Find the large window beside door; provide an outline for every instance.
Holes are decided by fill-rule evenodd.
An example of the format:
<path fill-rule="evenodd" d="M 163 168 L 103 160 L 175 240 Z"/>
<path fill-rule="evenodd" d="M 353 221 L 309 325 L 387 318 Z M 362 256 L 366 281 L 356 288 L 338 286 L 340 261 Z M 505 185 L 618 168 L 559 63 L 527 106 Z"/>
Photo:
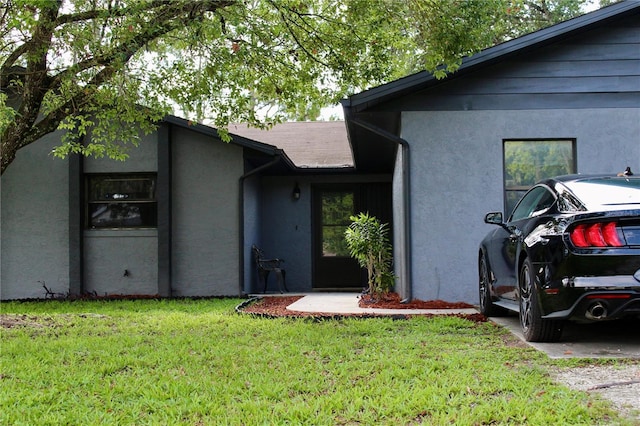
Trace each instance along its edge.
<path fill-rule="evenodd" d="M 323 257 L 348 257 L 349 253 L 344 236 L 345 231 L 351 222 L 350 218 L 354 213 L 354 193 L 342 191 L 323 191 L 321 196 L 322 210 L 322 230 L 321 234 L 322 242 L 322 253 Z"/>
<path fill-rule="evenodd" d="M 576 173 L 575 158 L 575 139 L 529 139 L 527 140 L 503 140 L 504 154 L 504 177 L 505 199 L 505 211 L 506 215 L 510 214 L 518 201 L 535 183 L 544 178 L 567 174 Z"/>
<path fill-rule="evenodd" d="M 156 174 L 92 174 L 86 176 L 86 227 L 91 228 L 148 228 L 157 226 Z"/>

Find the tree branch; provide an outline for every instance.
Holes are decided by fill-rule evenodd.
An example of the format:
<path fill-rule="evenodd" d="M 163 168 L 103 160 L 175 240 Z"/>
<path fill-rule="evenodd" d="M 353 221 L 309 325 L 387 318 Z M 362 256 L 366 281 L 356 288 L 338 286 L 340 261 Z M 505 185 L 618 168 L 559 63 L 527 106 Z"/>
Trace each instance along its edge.
<path fill-rule="evenodd" d="M 329 64 L 323 61 L 307 49 L 297 36 L 295 32 L 291 26 L 291 24 L 295 25 L 302 30 L 309 34 L 309 32 L 291 19 L 289 19 L 276 2 L 270 0 L 270 2 L 275 9 L 279 12 L 283 22 L 287 28 L 289 33 L 294 40 L 297 45 L 302 49 L 308 57 L 325 67 L 329 67 Z M 323 41 L 317 36 L 313 36 L 321 41 Z"/>
<path fill-rule="evenodd" d="M 62 105 L 50 112 L 41 120 L 33 124 L 25 134 L 23 138 L 20 142 L 18 148 L 19 149 L 27 145 L 56 130 L 62 121 L 74 111 L 71 110 L 81 110 L 83 106 L 88 105 L 92 102 L 92 97 L 84 91 L 78 91 L 75 95 L 68 100 Z M 106 67 L 98 73 L 97 73 L 89 83 L 89 86 L 98 87 L 114 75 L 117 70 L 112 67 Z"/>
<path fill-rule="evenodd" d="M 71 14 L 61 15 L 57 18 L 56 23 L 57 26 L 91 20 L 100 19 L 106 19 L 127 16 L 133 12 L 139 13 L 142 11 L 149 11 L 168 4 L 166 0 L 157 0 L 147 3 L 145 3 L 143 7 L 138 7 L 134 8 L 130 7 L 107 9 L 95 9 Z"/>
<path fill-rule="evenodd" d="M 54 77 L 48 89 L 53 91 L 58 90 L 61 84 L 68 75 L 75 74 L 96 67 L 105 66 L 124 56 L 128 59 L 145 45 L 161 36 L 184 26 L 183 21 L 176 18 L 182 14 L 187 13 L 191 14 L 199 12 L 212 11 L 231 5 L 232 1 L 209 0 L 200 2 L 188 2 L 182 3 L 168 2 L 160 0 L 152 3 L 154 7 L 145 8 L 148 10 L 157 9 L 155 18 L 148 20 L 157 24 L 151 31 L 139 33 L 130 40 L 125 41 L 107 53 L 74 64 Z M 121 62 L 126 64 L 126 60 Z"/>
<path fill-rule="evenodd" d="M 0 68 L 0 88 L 4 88 L 8 86 L 10 77 L 10 70 L 18 59 L 32 48 L 32 42 L 29 41 L 19 46 L 15 49 L 9 54 Z"/>
<path fill-rule="evenodd" d="M 156 19 L 169 11 L 174 11 L 166 16 L 175 17 L 181 13 L 211 12 L 234 4 L 234 0 L 205 0 L 194 2 L 168 2 L 164 0 L 156 0 L 142 6 L 134 8 L 130 7 L 122 8 L 92 10 L 72 14 L 60 15 L 40 22 L 32 38 L 26 41 L 11 52 L 0 67 L 0 87 L 8 87 L 10 75 L 9 70 L 14 66 L 18 59 L 27 53 L 36 51 L 38 47 L 38 31 L 47 28 L 48 32 L 52 33 L 54 29 L 62 25 L 97 19 L 105 19 L 128 16 L 134 12 L 138 14 L 143 11 L 149 12 L 157 10 Z M 95 66 L 103 65 L 109 56 L 104 54 L 102 59 L 92 59 L 81 62 L 74 70 L 69 69 L 62 73 L 66 75 L 72 72 L 79 72 Z M 54 78 L 54 84 L 57 88 L 60 79 Z M 156 22 L 153 18 L 149 22 Z M 47 37 L 50 41 L 51 35 Z"/>

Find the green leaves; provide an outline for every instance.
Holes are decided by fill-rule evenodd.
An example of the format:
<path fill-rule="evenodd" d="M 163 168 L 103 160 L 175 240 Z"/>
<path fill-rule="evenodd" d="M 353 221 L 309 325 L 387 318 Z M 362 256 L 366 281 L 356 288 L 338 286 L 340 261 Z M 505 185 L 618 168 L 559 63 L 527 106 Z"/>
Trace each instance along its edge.
<path fill-rule="evenodd" d="M 367 269 L 369 290 L 370 294 L 377 295 L 387 292 L 393 287 L 394 279 L 391 269 L 391 246 L 388 239 L 388 225 L 380 223 L 377 218 L 361 211 L 359 215 L 349 217 L 353 221 L 344 233 L 350 255 L 357 260 L 360 266 Z"/>
<path fill-rule="evenodd" d="M 16 112 L 15 110 L 6 104 L 7 99 L 7 95 L 3 93 L 0 93 L 0 133 L 1 135 L 4 131 L 15 118 Z"/>

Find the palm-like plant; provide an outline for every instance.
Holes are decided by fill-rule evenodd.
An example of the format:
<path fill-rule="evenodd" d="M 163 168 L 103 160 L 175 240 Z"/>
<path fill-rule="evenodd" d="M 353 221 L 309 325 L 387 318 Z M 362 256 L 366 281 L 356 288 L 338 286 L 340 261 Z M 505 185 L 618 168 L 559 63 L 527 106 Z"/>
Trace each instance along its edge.
<path fill-rule="evenodd" d="M 391 269 L 392 251 L 388 236 L 388 224 L 383 224 L 374 216 L 362 212 L 355 216 L 350 216 L 352 222 L 345 232 L 345 237 L 350 256 L 356 259 L 361 267 L 366 268 L 368 280 L 369 292 L 372 296 L 379 296 L 391 290 L 395 281 Z"/>

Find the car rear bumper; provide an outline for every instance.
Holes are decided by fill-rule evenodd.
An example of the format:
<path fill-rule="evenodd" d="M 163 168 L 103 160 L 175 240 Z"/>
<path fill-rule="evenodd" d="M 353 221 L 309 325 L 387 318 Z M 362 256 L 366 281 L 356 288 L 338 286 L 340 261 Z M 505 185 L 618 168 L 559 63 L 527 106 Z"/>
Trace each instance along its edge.
<path fill-rule="evenodd" d="M 609 286 L 610 287 L 603 287 L 575 288 L 571 290 L 575 298 L 573 303 L 565 309 L 559 309 L 557 303 L 551 310 L 548 303 L 547 304 L 548 314 L 542 317 L 546 319 L 572 319 L 589 320 L 594 321 L 618 318 L 629 315 L 640 315 L 640 285 L 636 282 L 635 286 L 630 286 L 626 288 Z M 572 298 L 562 298 L 567 302 Z M 580 296 L 575 294 L 580 291 Z M 551 302 L 548 298 L 547 302 Z"/>
<path fill-rule="evenodd" d="M 536 257 L 534 264 L 541 311 L 543 318 L 565 319 L 597 319 L 612 318 L 636 312 L 640 315 L 640 256 L 636 249 L 624 249 L 588 255 L 564 251 L 564 256 L 554 258 L 544 250 L 535 254 L 545 253 L 545 255 Z M 599 301 L 593 297 L 601 295 L 621 293 L 627 299 L 622 299 L 615 295 L 613 299 L 604 298 L 601 304 L 606 310 L 606 316 L 587 314 Z"/>
<path fill-rule="evenodd" d="M 563 287 L 584 288 L 617 288 L 640 287 L 640 270 L 634 275 L 622 275 L 608 276 L 586 277 L 569 277 L 563 278 Z"/>

